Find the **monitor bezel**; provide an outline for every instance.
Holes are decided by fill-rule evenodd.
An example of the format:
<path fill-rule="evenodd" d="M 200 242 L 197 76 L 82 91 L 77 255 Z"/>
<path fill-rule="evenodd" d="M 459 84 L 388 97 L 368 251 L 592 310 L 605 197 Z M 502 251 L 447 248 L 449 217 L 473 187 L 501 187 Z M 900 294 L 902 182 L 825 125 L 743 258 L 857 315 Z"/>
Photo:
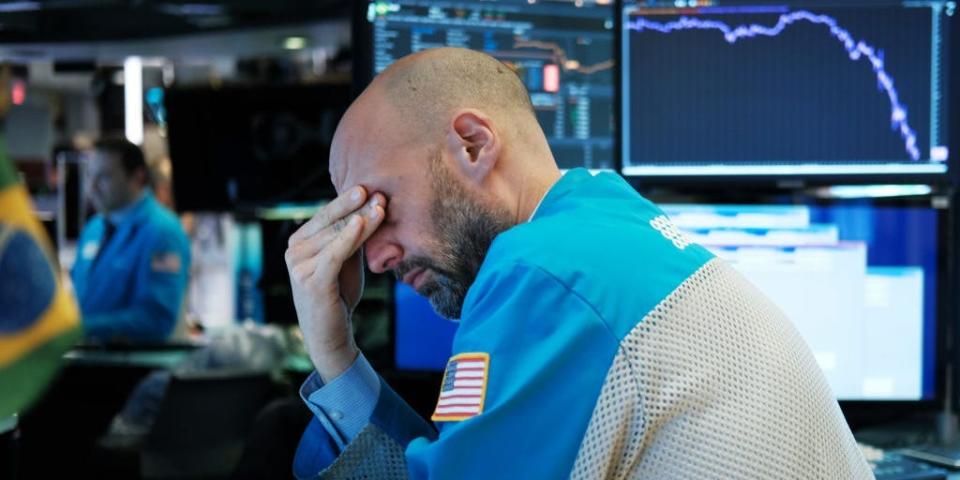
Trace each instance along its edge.
<path fill-rule="evenodd" d="M 633 3 L 628 0 L 615 0 L 614 52 L 615 56 L 614 79 L 615 101 L 614 110 L 616 134 L 614 139 L 615 157 L 620 173 L 634 183 L 655 186 L 675 187 L 685 185 L 703 185 L 707 187 L 722 185 L 741 187 L 801 188 L 834 184 L 921 183 L 943 187 L 960 182 L 960 115 L 960 88 L 950 85 L 950 81 L 944 82 L 947 116 L 947 145 L 953 153 L 948 159 L 946 173 L 861 173 L 789 174 L 679 175 L 629 175 L 625 173 L 626 160 L 624 156 L 623 137 L 629 134 L 623 130 L 623 107 L 621 99 L 623 91 L 623 10 L 626 4 Z M 957 78 L 960 73 L 960 34 L 956 33 L 960 25 L 960 13 L 948 18 L 948 37 L 942 48 L 946 49 L 948 66 L 947 79 Z M 869 5 L 901 4 L 891 0 L 868 1 L 860 2 Z M 750 3 L 769 3 L 784 4 L 772 0 L 758 0 Z"/>

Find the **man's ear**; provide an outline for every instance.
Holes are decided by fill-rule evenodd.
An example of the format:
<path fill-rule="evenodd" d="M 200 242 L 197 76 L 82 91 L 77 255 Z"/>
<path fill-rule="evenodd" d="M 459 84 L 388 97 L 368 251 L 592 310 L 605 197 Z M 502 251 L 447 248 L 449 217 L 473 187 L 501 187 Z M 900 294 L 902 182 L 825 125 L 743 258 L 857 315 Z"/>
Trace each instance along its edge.
<path fill-rule="evenodd" d="M 501 152 L 501 146 L 500 139 L 493 127 L 491 120 L 480 112 L 473 110 L 461 110 L 456 113 L 453 118 L 447 134 L 447 144 L 448 152 L 454 161 L 454 168 L 458 169 L 468 179 L 478 184 L 483 182 L 496 165 Z"/>

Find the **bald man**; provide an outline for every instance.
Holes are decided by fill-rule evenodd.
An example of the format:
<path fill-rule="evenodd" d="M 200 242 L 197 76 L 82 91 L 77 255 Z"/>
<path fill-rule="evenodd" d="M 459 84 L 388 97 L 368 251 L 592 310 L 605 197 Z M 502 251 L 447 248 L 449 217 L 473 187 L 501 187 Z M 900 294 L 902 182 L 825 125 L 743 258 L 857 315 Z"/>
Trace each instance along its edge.
<path fill-rule="evenodd" d="M 291 236 L 286 256 L 299 320 L 315 371 L 300 392 L 315 417 L 302 437 L 293 470 L 299 478 L 872 478 L 871 474 L 810 351 L 786 318 L 749 283 L 702 247 L 689 243 L 656 208 L 616 175 L 575 169 L 561 176 L 522 83 L 510 69 L 487 55 L 462 49 L 436 49 L 404 57 L 378 76 L 344 115 L 333 142 L 329 169 L 340 196 Z M 350 320 L 363 288 L 361 262 L 364 255 L 372 272 L 391 271 L 428 299 L 439 314 L 461 321 L 430 425 L 413 412 L 374 372 L 352 340 Z"/>

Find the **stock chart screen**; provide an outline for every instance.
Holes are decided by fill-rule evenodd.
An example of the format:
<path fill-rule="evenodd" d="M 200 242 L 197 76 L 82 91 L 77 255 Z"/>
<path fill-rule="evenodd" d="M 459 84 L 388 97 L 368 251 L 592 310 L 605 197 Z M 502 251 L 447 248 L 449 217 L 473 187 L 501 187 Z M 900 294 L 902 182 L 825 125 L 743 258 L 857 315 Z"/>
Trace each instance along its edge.
<path fill-rule="evenodd" d="M 595 169 L 614 169 L 614 12 L 611 2 L 579 1 L 522 1 L 412 1 L 372 2 L 367 5 L 366 20 L 372 24 L 373 72 L 378 74 L 402 56 L 429 48 L 446 46 L 468 48 L 485 52 L 507 64 L 520 76 L 529 92 L 537 117 L 560 167 L 566 169 L 580 167 Z"/>
<path fill-rule="evenodd" d="M 808 2 L 793 4 L 697 1 L 625 2 L 621 12 L 621 37 L 623 132 L 622 138 L 623 172 L 629 175 L 714 175 L 945 174 L 950 154 L 947 141 L 948 29 L 956 9 L 954 2 Z"/>

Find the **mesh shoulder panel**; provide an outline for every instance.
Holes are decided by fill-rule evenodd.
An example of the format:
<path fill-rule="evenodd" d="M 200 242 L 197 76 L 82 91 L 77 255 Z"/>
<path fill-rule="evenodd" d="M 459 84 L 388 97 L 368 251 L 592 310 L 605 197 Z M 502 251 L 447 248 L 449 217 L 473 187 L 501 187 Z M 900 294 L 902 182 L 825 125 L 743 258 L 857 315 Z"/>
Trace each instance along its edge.
<path fill-rule="evenodd" d="M 752 285 L 720 259 L 713 259 L 683 283 L 640 322 L 621 343 L 621 348 L 610 368 L 570 476 L 580 479 L 623 478 L 779 478 L 857 479 L 873 477 L 812 354 L 788 319 Z"/>

